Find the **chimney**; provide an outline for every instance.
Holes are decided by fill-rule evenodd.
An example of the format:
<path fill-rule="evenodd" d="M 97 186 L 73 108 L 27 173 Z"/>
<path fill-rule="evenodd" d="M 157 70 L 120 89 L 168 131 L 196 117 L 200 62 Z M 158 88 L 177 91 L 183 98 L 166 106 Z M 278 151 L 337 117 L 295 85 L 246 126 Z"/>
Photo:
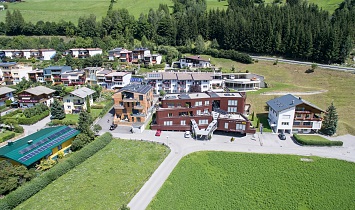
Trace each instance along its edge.
<path fill-rule="evenodd" d="M 30 140 L 26 143 L 31 144 L 32 144 L 33 140 Z"/>
<path fill-rule="evenodd" d="M 291 104 L 293 105 L 294 104 L 294 100 L 293 99 Z"/>

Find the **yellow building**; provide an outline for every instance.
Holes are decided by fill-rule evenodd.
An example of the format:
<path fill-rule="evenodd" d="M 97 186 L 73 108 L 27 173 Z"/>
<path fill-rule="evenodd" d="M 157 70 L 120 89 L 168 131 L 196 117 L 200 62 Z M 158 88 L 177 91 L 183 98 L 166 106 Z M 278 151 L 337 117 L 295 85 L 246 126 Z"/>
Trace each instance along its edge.
<path fill-rule="evenodd" d="M 43 159 L 51 159 L 55 160 L 58 156 L 58 152 L 63 151 L 64 154 L 68 153 L 73 140 L 80 132 L 74 129 L 67 126 L 57 126 L 43 129 L 37 132 L 18 140 L 14 141 L 8 141 L 7 145 L 0 148 L 0 160 L 7 160 L 16 165 L 22 164 L 28 167 L 34 165 L 39 162 Z"/>

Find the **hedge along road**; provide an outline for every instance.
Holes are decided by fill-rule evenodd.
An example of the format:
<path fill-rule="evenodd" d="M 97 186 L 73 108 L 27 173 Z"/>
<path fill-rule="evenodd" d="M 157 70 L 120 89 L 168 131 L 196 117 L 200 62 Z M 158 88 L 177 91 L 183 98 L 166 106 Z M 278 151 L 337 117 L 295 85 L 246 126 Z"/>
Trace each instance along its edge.
<path fill-rule="evenodd" d="M 193 152 L 209 150 L 212 151 L 225 151 L 246 152 L 255 153 L 278 154 L 289 154 L 305 156 L 317 156 L 337 159 L 355 162 L 355 137 L 350 135 L 344 136 L 342 138 L 344 145 L 343 147 L 305 147 L 294 144 L 289 135 L 285 141 L 280 141 L 277 135 L 269 133 L 257 134 L 255 139 L 250 136 L 248 136 L 241 138 L 236 138 L 234 142 L 230 142 L 230 136 L 214 135 L 211 141 L 196 141 L 190 138 L 184 138 L 182 132 L 173 132 L 163 131 L 160 137 L 155 137 L 155 131 L 150 130 L 146 130 L 140 134 L 130 134 L 112 133 L 114 137 L 117 137 L 125 139 L 155 141 L 169 145 L 171 152 L 131 201 L 128 205 L 132 210 L 141 210 L 146 209 L 163 184 L 182 157 Z"/>

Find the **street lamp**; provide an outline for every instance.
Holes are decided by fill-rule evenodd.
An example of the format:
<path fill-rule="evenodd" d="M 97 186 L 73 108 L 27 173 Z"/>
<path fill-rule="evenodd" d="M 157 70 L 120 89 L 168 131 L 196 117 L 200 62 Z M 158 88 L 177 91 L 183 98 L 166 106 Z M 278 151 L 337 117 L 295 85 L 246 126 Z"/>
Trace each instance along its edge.
<path fill-rule="evenodd" d="M 168 141 L 169 137 L 169 136 L 166 136 L 167 140 L 167 146 L 169 143 Z"/>

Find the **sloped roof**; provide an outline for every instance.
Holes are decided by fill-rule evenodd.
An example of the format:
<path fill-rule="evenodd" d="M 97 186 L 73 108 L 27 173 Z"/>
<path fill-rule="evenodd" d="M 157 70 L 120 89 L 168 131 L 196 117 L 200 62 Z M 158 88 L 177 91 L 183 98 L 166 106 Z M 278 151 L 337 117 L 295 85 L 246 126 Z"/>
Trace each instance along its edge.
<path fill-rule="evenodd" d="M 212 80 L 213 73 L 209 73 L 210 72 L 206 73 L 193 73 L 191 74 L 194 81 L 195 80 Z"/>
<path fill-rule="evenodd" d="M 91 89 L 86 87 L 82 87 L 82 88 L 77 89 L 71 92 L 71 94 L 72 94 L 81 98 L 86 98 L 88 96 L 93 94 L 94 92 L 95 94 L 95 91 Z"/>
<path fill-rule="evenodd" d="M 7 94 L 8 93 L 13 92 L 16 90 L 8 87 L 0 87 L 0 95 Z"/>
<path fill-rule="evenodd" d="M 191 73 L 186 73 L 182 72 L 180 73 L 176 73 L 178 80 L 192 80 Z"/>
<path fill-rule="evenodd" d="M 79 131 L 71 128 L 67 126 L 58 126 L 56 127 L 51 127 L 43 129 L 37 132 L 13 142 L 12 144 L 9 144 L 0 148 L 0 157 L 3 157 L 11 159 L 26 166 L 29 166 L 36 162 L 47 155 L 51 153 L 52 149 L 60 145 L 64 142 L 80 133 Z"/>
<path fill-rule="evenodd" d="M 14 62 L 8 62 L 6 63 L 0 63 L 0 67 L 7 67 L 14 66 L 18 63 Z"/>
<path fill-rule="evenodd" d="M 55 90 L 48 88 L 44 86 L 39 86 L 35 87 L 24 90 L 24 92 L 27 92 L 34 95 L 49 94 L 54 93 L 55 91 Z"/>

